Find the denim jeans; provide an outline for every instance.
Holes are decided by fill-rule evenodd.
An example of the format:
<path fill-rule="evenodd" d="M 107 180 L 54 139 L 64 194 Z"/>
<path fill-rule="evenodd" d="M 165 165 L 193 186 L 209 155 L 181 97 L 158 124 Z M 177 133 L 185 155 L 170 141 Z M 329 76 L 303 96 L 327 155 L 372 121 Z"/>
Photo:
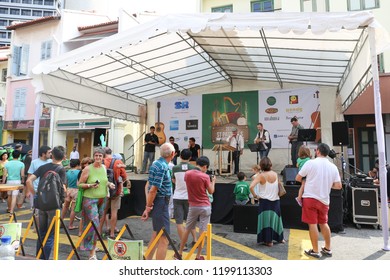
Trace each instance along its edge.
<path fill-rule="evenodd" d="M 42 242 L 43 242 L 49 227 L 52 221 L 54 216 L 55 216 L 56 210 L 44 211 L 36 209 L 38 211 L 39 221 L 39 226 L 38 228 Z M 41 253 L 40 259 L 44 259 L 48 260 L 50 257 L 54 242 L 54 227 L 53 227 L 48 238 L 46 243 L 44 247 L 44 253 L 45 254 Z M 38 238 L 37 240 L 36 253 L 38 254 L 40 247 L 40 243 Z"/>
<path fill-rule="evenodd" d="M 270 149 L 264 149 L 266 150 L 261 150 L 257 153 L 259 153 L 259 158 L 260 160 L 265 157 L 267 157 Z"/>
<path fill-rule="evenodd" d="M 146 170 L 146 169 L 148 163 L 148 159 L 149 161 L 149 168 L 153 162 L 155 158 L 155 152 L 146 152 L 145 150 L 144 155 L 142 166 L 142 168 L 141 172 L 145 172 Z"/>

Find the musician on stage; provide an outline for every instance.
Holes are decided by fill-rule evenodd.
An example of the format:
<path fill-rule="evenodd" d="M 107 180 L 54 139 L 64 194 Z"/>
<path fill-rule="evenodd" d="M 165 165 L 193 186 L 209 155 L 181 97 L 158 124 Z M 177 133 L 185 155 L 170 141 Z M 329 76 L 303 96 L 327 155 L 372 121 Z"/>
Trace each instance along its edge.
<path fill-rule="evenodd" d="M 297 165 L 298 152 L 300 147 L 303 143 L 302 141 L 298 141 L 298 132 L 300 129 L 304 129 L 304 127 L 303 126 L 299 124 L 298 120 L 296 117 L 292 117 L 290 121 L 292 125 L 292 129 L 290 134 L 288 137 L 288 139 L 291 144 L 291 158 L 293 167 L 296 167 Z"/>
<path fill-rule="evenodd" d="M 234 150 L 231 154 L 229 151 L 228 164 L 228 168 L 227 173 L 230 173 L 231 163 L 233 159 L 234 163 L 234 174 L 238 174 L 239 170 L 239 163 L 240 157 L 243 153 L 244 145 L 244 139 L 242 135 L 238 134 L 238 130 L 234 127 L 232 130 L 232 135 L 226 139 L 229 145 L 230 146 L 234 148 Z"/>
<path fill-rule="evenodd" d="M 258 123 L 257 126 L 258 132 L 254 140 L 254 143 L 258 145 L 258 151 L 260 159 L 260 160 L 265 157 L 267 157 L 269 152 L 271 148 L 271 140 L 269 132 L 263 128 L 263 124 L 262 123 Z"/>

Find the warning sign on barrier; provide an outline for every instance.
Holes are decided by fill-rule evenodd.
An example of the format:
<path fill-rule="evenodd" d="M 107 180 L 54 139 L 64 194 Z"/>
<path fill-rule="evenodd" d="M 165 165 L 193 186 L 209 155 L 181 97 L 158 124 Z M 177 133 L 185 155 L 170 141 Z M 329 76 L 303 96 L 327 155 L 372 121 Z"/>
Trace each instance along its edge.
<path fill-rule="evenodd" d="M 7 224 L 0 224 L 0 237 L 4 235 L 5 236 L 11 236 L 11 245 L 15 248 L 13 249 L 18 250 L 20 244 L 21 232 L 22 227 L 22 223 L 11 223 Z"/>
<path fill-rule="evenodd" d="M 110 255 L 113 260 L 142 260 L 143 258 L 143 241 L 141 240 L 120 240 L 116 241 L 112 239 L 108 238 L 108 250 Z"/>

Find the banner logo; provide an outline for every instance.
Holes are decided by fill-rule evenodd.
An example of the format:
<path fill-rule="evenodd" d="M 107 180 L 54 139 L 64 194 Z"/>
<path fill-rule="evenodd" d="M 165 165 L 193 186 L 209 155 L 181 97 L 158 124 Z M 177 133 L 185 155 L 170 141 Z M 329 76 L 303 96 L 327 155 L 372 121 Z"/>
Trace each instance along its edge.
<path fill-rule="evenodd" d="M 269 96 L 266 100 L 267 104 L 270 106 L 272 106 L 276 104 L 276 98 L 273 96 Z"/>
<path fill-rule="evenodd" d="M 299 95 L 292 95 L 290 96 L 289 97 L 289 104 L 297 104 L 299 103 L 298 96 Z"/>
<path fill-rule="evenodd" d="M 276 108 L 268 108 L 264 111 L 268 114 L 274 114 L 278 112 L 278 109 Z"/>
<path fill-rule="evenodd" d="M 175 109 L 177 110 L 182 109 L 189 109 L 189 102 L 187 101 L 178 101 L 173 105 L 175 105 Z"/>
<path fill-rule="evenodd" d="M 198 128 L 198 120 L 186 120 L 186 130 L 197 130 Z"/>

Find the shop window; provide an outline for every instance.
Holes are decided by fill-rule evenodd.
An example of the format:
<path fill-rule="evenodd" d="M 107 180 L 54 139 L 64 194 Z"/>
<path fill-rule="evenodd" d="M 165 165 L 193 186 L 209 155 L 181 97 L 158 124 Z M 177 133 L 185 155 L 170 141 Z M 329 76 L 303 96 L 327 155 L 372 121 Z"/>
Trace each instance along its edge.
<path fill-rule="evenodd" d="M 274 9 L 274 5 L 273 0 L 261 0 L 259 1 L 255 1 L 251 2 L 251 12 L 266 12 L 273 11 Z"/>
<path fill-rule="evenodd" d="M 348 10 L 351 11 L 355 11 L 371 9 L 379 8 L 380 7 L 379 2 L 379 0 L 348 0 Z"/>
<path fill-rule="evenodd" d="M 227 5 L 225 6 L 215 7 L 210 10 L 214 13 L 232 13 L 233 11 L 233 5 Z"/>

